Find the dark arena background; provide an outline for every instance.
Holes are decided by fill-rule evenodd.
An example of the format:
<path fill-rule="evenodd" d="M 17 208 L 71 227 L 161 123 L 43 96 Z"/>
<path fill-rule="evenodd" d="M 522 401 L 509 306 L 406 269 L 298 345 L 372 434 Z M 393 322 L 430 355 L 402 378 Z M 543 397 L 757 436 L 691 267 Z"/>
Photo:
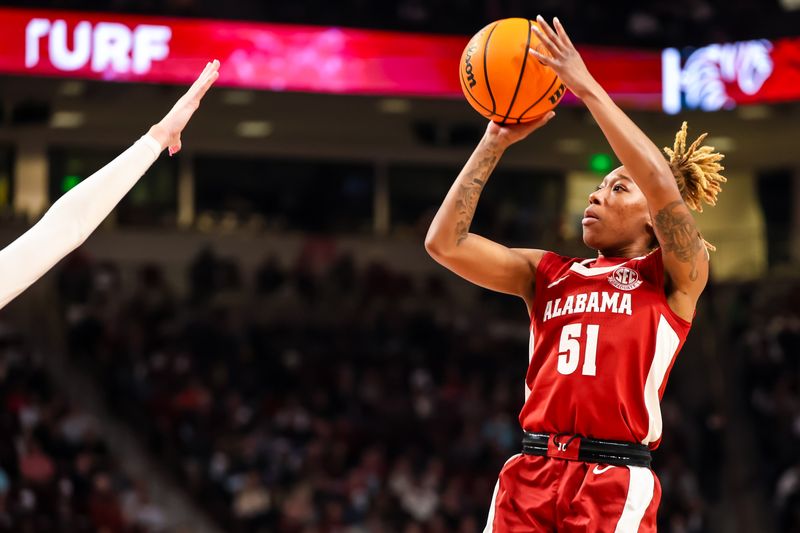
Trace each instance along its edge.
<path fill-rule="evenodd" d="M 796 0 L 697 0 L 588 2 L 583 0 L 366 0 L 261 2 L 254 0 L 32 0 L 0 4 L 0 241 L 10 243 L 39 219 L 53 202 L 121 152 L 163 116 L 209 60 L 221 60 L 220 77 L 182 136 L 183 150 L 173 157 L 162 155 L 91 238 L 0 312 L 0 532 L 469 533 L 483 531 L 499 469 L 520 447 L 519 415 L 528 360 L 529 321 L 522 300 L 476 288 L 434 263 L 422 244 L 435 211 L 487 125 L 460 94 L 457 62 L 470 36 L 489 22 L 506 17 L 559 16 L 595 77 L 658 146 L 669 146 L 682 121 L 724 153 L 727 181 L 717 206 L 696 216 L 704 237 L 715 245 L 710 280 L 662 401 L 664 436 L 653 465 L 662 485 L 659 532 L 800 532 L 800 3 Z M 618 162 L 584 105 L 568 92 L 551 123 L 508 151 L 483 195 L 472 229 L 505 244 L 591 257 L 581 240 L 581 218 L 588 194 Z"/>

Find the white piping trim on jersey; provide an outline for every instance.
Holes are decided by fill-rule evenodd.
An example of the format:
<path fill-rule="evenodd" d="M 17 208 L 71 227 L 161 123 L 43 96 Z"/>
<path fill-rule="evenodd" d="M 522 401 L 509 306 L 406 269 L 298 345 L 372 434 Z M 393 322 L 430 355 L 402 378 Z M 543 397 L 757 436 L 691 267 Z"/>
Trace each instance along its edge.
<path fill-rule="evenodd" d="M 606 267 L 588 267 L 584 266 L 595 259 L 587 259 L 579 263 L 572 263 L 570 270 L 585 276 L 595 276 L 609 273 L 620 267 L 625 265 L 631 261 L 644 259 L 647 256 L 642 256 L 640 257 L 632 258 L 620 264 Z"/>
<path fill-rule="evenodd" d="M 627 494 L 621 515 L 615 529 L 615 533 L 634 533 L 638 532 L 643 518 L 654 497 L 655 487 L 655 481 L 654 476 L 649 468 L 632 466 L 628 466 L 629 471 L 629 481 Z"/>
<path fill-rule="evenodd" d="M 662 418 L 660 408 L 659 392 L 666 374 L 677 352 L 680 340 L 677 334 L 662 314 L 660 315 L 655 342 L 653 359 L 647 376 L 643 393 L 645 405 L 648 415 L 648 433 L 640 443 L 647 445 L 659 439 L 662 432 Z"/>
<path fill-rule="evenodd" d="M 494 527 L 494 523 L 496 500 L 497 494 L 499 490 L 499 477 L 494 488 L 489 511 L 486 524 L 484 529 L 483 529 L 482 533 L 493 533 Z"/>
<path fill-rule="evenodd" d="M 567 274 L 550 283 L 547 287 L 548 289 L 553 287 L 569 277 L 569 274 Z"/>
<path fill-rule="evenodd" d="M 528 364 L 528 368 L 529 367 L 533 357 L 535 342 L 534 328 L 531 325 L 530 332 L 529 343 Z M 525 384 L 524 399 L 526 403 L 531 393 L 531 390 L 528 385 L 527 380 L 527 370 L 526 368 L 525 380 Z"/>
<path fill-rule="evenodd" d="M 494 522 L 496 503 L 496 499 L 499 489 L 500 478 L 498 474 L 498 479 L 495 486 L 492 497 L 486 525 L 482 533 L 492 533 L 494 529 Z M 512 456 L 507 460 L 503 466 L 503 469 L 509 463 L 513 460 L 523 455 L 519 453 Z M 502 467 L 500 472 L 502 475 Z"/>

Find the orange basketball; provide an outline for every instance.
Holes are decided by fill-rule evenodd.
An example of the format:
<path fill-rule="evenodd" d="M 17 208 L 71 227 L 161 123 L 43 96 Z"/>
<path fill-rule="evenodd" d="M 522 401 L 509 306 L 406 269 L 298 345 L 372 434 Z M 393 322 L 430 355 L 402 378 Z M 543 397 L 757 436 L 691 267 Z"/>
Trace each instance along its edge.
<path fill-rule="evenodd" d="M 508 18 L 491 23 L 474 35 L 463 52 L 459 69 L 461 87 L 469 103 L 483 116 L 501 124 L 526 122 L 536 119 L 555 107 L 564 95 L 566 87 L 552 69 L 544 65 L 527 51 L 532 48 L 546 54 L 546 50 L 531 28 L 532 21 L 521 18 Z"/>

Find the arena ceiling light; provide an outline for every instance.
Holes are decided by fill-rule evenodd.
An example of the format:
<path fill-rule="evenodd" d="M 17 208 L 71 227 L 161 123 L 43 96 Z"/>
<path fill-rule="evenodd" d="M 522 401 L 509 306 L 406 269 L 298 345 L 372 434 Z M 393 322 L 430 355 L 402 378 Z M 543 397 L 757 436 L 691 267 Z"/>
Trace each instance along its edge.
<path fill-rule="evenodd" d="M 242 106 L 251 104 L 254 100 L 254 92 L 247 90 L 227 90 L 222 93 L 222 102 L 227 105 L 231 105 Z"/>
<path fill-rule="evenodd" d="M 51 117 L 50 123 L 50 127 L 58 129 L 69 129 L 81 127 L 85 122 L 85 115 L 83 112 L 73 111 L 55 111 Z"/>
<path fill-rule="evenodd" d="M 396 98 L 386 98 L 378 101 L 378 108 L 382 113 L 391 114 L 403 114 L 408 113 L 411 109 L 411 103 L 408 99 Z"/>
<path fill-rule="evenodd" d="M 70 97 L 75 97 L 82 96 L 85 92 L 86 87 L 86 83 L 82 81 L 76 80 L 68 80 L 60 84 L 58 91 L 60 95 Z"/>
<path fill-rule="evenodd" d="M 773 114 L 771 107 L 764 105 L 751 105 L 749 106 L 744 106 L 737 108 L 737 113 L 740 118 L 746 120 L 759 120 L 771 118 Z"/>
<path fill-rule="evenodd" d="M 718 136 L 714 137 L 708 137 L 705 143 L 706 145 L 715 147 L 716 150 L 722 152 L 732 152 L 736 150 L 736 141 L 732 137 L 722 136 Z"/>
<path fill-rule="evenodd" d="M 262 121 L 254 120 L 252 121 L 243 121 L 238 123 L 236 127 L 236 134 L 241 137 L 248 138 L 263 138 L 269 136 L 273 131 L 273 124 L 268 121 Z"/>
<path fill-rule="evenodd" d="M 556 148 L 560 153 L 574 155 L 582 153 L 585 149 L 585 142 L 579 138 L 564 138 L 556 140 Z"/>

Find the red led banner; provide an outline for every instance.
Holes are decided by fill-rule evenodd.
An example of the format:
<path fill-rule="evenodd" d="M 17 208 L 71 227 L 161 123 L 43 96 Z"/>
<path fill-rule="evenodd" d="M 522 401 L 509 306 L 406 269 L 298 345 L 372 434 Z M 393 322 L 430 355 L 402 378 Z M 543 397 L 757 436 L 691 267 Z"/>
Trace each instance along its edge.
<path fill-rule="evenodd" d="M 217 57 L 222 63 L 220 84 L 258 89 L 358 93 L 439 95 L 447 86 L 454 95 L 458 89 L 455 64 L 463 47 L 463 39 L 448 37 L 432 38 L 406 34 L 325 28 L 207 21 L 48 11 L 0 10 L 0 72 L 62 76 L 119 81 L 140 81 L 162 83 L 190 83 L 206 61 Z"/>
<path fill-rule="evenodd" d="M 40 10 L 0 9 L 0 72 L 130 82 L 189 83 L 207 60 L 217 58 L 222 61 L 219 85 L 272 90 L 415 96 L 463 97 L 459 86 L 457 63 L 469 38 L 366 30 L 150 17 Z M 660 61 L 658 53 L 591 49 L 582 51 L 592 69 L 611 94 L 636 106 L 657 107 L 660 103 Z"/>
<path fill-rule="evenodd" d="M 231 87 L 286 91 L 462 98 L 456 65 L 469 38 L 366 30 L 57 11 L 46 10 L 0 9 L 0 73 L 50 76 L 128 82 L 189 84 L 205 62 L 215 57 L 222 62 L 219 84 Z M 670 48 L 663 52 L 581 46 L 581 52 L 591 72 L 618 103 L 629 108 L 679 110 L 683 107 L 718 109 L 742 103 L 800 100 L 800 39 L 785 39 L 777 42 L 759 41 L 710 46 L 684 53 Z M 564 102 L 576 101 L 569 93 Z"/>

